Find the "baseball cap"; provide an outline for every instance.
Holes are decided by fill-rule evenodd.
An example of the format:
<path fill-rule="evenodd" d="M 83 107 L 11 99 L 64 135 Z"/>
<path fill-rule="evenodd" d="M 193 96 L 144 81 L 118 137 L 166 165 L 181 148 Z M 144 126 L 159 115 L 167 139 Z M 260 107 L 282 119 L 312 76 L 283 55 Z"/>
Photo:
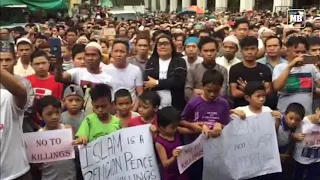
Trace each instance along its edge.
<path fill-rule="evenodd" d="M 16 43 L 16 45 L 17 45 L 22 42 L 26 42 L 31 45 L 32 45 L 32 42 L 27 38 L 21 37 L 23 38 L 19 38 Z"/>
<path fill-rule="evenodd" d="M 84 97 L 84 93 L 80 86 L 72 84 L 68 86 L 64 91 L 63 98 L 65 98 L 72 95 L 77 95 L 83 98 Z"/>

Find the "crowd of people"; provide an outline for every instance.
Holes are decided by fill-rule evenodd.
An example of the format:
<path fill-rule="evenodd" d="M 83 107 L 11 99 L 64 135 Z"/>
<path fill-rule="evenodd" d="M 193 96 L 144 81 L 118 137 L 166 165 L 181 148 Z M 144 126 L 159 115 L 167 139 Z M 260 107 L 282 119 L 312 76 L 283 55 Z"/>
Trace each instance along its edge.
<path fill-rule="evenodd" d="M 48 180 L 60 180 L 83 179 L 78 158 L 42 164 L 29 164 L 26 156 L 22 133 L 71 128 L 74 133 L 74 145 L 90 143 L 99 137 L 112 133 L 122 128 L 151 124 L 150 129 L 154 135 L 155 151 L 157 153 L 163 180 L 201 180 L 203 165 L 201 159 L 195 163 L 184 173 L 180 175 L 176 162 L 180 152 L 179 146 L 191 143 L 202 133 L 211 138 L 218 137 L 231 120 L 230 115 L 235 114 L 243 119 L 265 112 L 270 112 L 274 118 L 283 172 L 256 177 L 251 179 L 268 179 L 320 180 L 320 149 L 304 147 L 301 142 L 305 139 L 300 127 L 304 124 L 314 124 L 320 126 L 320 18 L 311 10 L 305 25 L 301 23 L 287 24 L 285 16 L 275 13 L 250 11 L 245 13 L 232 14 L 224 12 L 218 14 L 212 19 L 202 16 L 180 16 L 176 14 L 160 14 L 156 16 L 127 21 L 107 18 L 80 20 L 76 18 L 64 23 L 49 19 L 44 25 L 28 24 L 24 27 L 16 27 L 12 29 L 0 28 L 0 65 L 1 101 L 0 139 L 1 147 L 0 180 L 16 179 L 21 180 L 37 179 Z M 59 39 L 61 43 L 61 56 L 53 54 L 52 39 Z"/>

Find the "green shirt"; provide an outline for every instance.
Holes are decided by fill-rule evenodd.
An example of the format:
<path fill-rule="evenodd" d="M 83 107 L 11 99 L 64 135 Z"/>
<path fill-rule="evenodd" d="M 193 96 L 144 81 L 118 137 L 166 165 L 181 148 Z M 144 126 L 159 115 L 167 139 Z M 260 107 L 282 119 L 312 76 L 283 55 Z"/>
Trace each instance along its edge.
<path fill-rule="evenodd" d="M 99 137 L 107 135 L 116 131 L 122 128 L 121 125 L 121 121 L 116 117 L 111 115 L 111 118 L 109 122 L 107 123 L 105 123 L 101 122 L 97 115 L 94 113 L 92 113 L 85 118 L 81 124 L 76 135 L 77 137 L 86 136 L 88 137 L 88 142 L 90 142 L 98 138 Z"/>

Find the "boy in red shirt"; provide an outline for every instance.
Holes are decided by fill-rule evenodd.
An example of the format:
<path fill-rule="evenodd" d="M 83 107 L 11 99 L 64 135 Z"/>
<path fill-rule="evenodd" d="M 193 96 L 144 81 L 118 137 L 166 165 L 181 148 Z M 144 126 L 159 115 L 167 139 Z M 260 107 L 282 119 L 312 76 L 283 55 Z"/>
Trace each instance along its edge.
<path fill-rule="evenodd" d="M 59 83 L 54 80 L 54 76 L 49 73 L 49 69 L 50 65 L 49 58 L 46 52 L 39 50 L 34 52 L 31 56 L 31 65 L 33 68 L 35 72 L 35 74 L 26 77 L 30 82 L 35 93 L 35 97 L 34 104 L 36 104 L 38 100 L 45 96 L 50 95 L 54 96 L 60 100 L 62 99 L 63 85 L 62 83 Z M 37 124 L 43 127 L 44 123 L 37 118 L 37 116 L 34 117 L 34 118 Z"/>
<path fill-rule="evenodd" d="M 52 95 L 59 99 L 60 100 L 62 99 L 63 85 L 62 83 L 57 82 L 54 80 L 54 76 L 49 73 L 49 70 L 50 64 L 48 55 L 43 51 L 39 50 L 40 51 L 35 51 L 31 56 L 31 64 L 35 72 L 35 74 L 26 77 L 31 83 L 34 90 L 36 96 L 36 100 L 41 98 L 44 96 L 48 95 Z"/>
<path fill-rule="evenodd" d="M 129 127 L 137 126 L 146 124 L 150 124 L 155 125 L 156 128 L 157 126 L 157 112 L 160 105 L 161 99 L 158 94 L 154 91 L 144 91 L 139 97 L 139 103 L 138 112 L 140 115 L 140 116 L 133 118 L 129 121 L 128 126 Z"/>

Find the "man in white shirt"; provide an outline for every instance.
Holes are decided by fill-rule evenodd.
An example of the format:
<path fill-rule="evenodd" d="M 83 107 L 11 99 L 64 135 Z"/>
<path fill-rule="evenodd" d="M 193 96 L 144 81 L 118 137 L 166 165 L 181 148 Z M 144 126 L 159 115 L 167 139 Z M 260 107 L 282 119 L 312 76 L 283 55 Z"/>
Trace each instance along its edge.
<path fill-rule="evenodd" d="M 20 38 L 19 40 L 18 38 L 16 45 L 17 49 L 17 53 L 20 58 L 18 60 L 15 66 L 14 67 L 14 73 L 17 75 L 24 77 L 34 74 L 35 72 L 31 65 L 30 64 L 30 58 L 33 51 L 32 44 L 30 40 L 26 38 Z"/>
<path fill-rule="evenodd" d="M 240 62 L 242 62 L 235 56 L 239 49 L 239 41 L 235 36 L 231 35 L 225 38 L 222 45 L 222 50 L 223 56 L 216 58 L 216 63 L 219 64 L 227 69 L 229 74 L 229 71 L 231 67 L 232 66 Z"/>
<path fill-rule="evenodd" d="M 130 92 L 133 102 L 137 102 L 137 96 L 139 96 L 143 91 L 143 82 L 142 73 L 139 67 L 130 63 L 127 62 L 127 56 L 129 52 L 129 45 L 127 41 L 120 40 L 116 40 L 113 45 L 112 48 L 111 52 L 111 56 L 114 60 L 114 62 L 103 69 L 104 72 L 110 75 L 113 79 L 114 84 L 113 89 L 113 95 L 117 90 L 122 89 L 126 89 Z M 135 103 L 133 109 L 133 111 L 137 110 L 137 103 Z"/>
<path fill-rule="evenodd" d="M 113 88 L 114 86 L 111 76 L 101 69 L 100 65 L 102 58 L 102 48 L 97 42 L 91 42 L 85 46 L 85 60 L 86 68 L 73 68 L 65 72 L 62 72 L 62 61 L 57 62 L 55 68 L 55 80 L 58 82 L 69 83 L 71 82 L 76 84 L 83 88 L 85 93 L 85 109 L 87 114 L 92 112 L 92 108 L 91 99 L 89 95 L 90 88 L 96 84 L 107 84 Z"/>
<path fill-rule="evenodd" d="M 203 59 L 203 58 L 199 56 L 199 47 L 198 49 L 199 39 L 196 37 L 190 37 L 186 39 L 184 43 L 185 53 L 186 55 L 182 57 L 186 62 L 187 68 L 188 69 L 195 66 L 197 64 L 198 64 L 202 63 Z"/>
<path fill-rule="evenodd" d="M 29 171 L 30 167 L 26 155 L 23 137 L 22 127 L 24 112 L 27 107 L 28 96 L 25 84 L 21 80 L 21 78 L 13 75 L 14 64 L 16 63 L 13 44 L 3 42 L 0 48 L 0 97 L 1 110 L 0 117 L 0 179 L 3 180 L 22 179 L 27 180 L 31 180 Z"/>

